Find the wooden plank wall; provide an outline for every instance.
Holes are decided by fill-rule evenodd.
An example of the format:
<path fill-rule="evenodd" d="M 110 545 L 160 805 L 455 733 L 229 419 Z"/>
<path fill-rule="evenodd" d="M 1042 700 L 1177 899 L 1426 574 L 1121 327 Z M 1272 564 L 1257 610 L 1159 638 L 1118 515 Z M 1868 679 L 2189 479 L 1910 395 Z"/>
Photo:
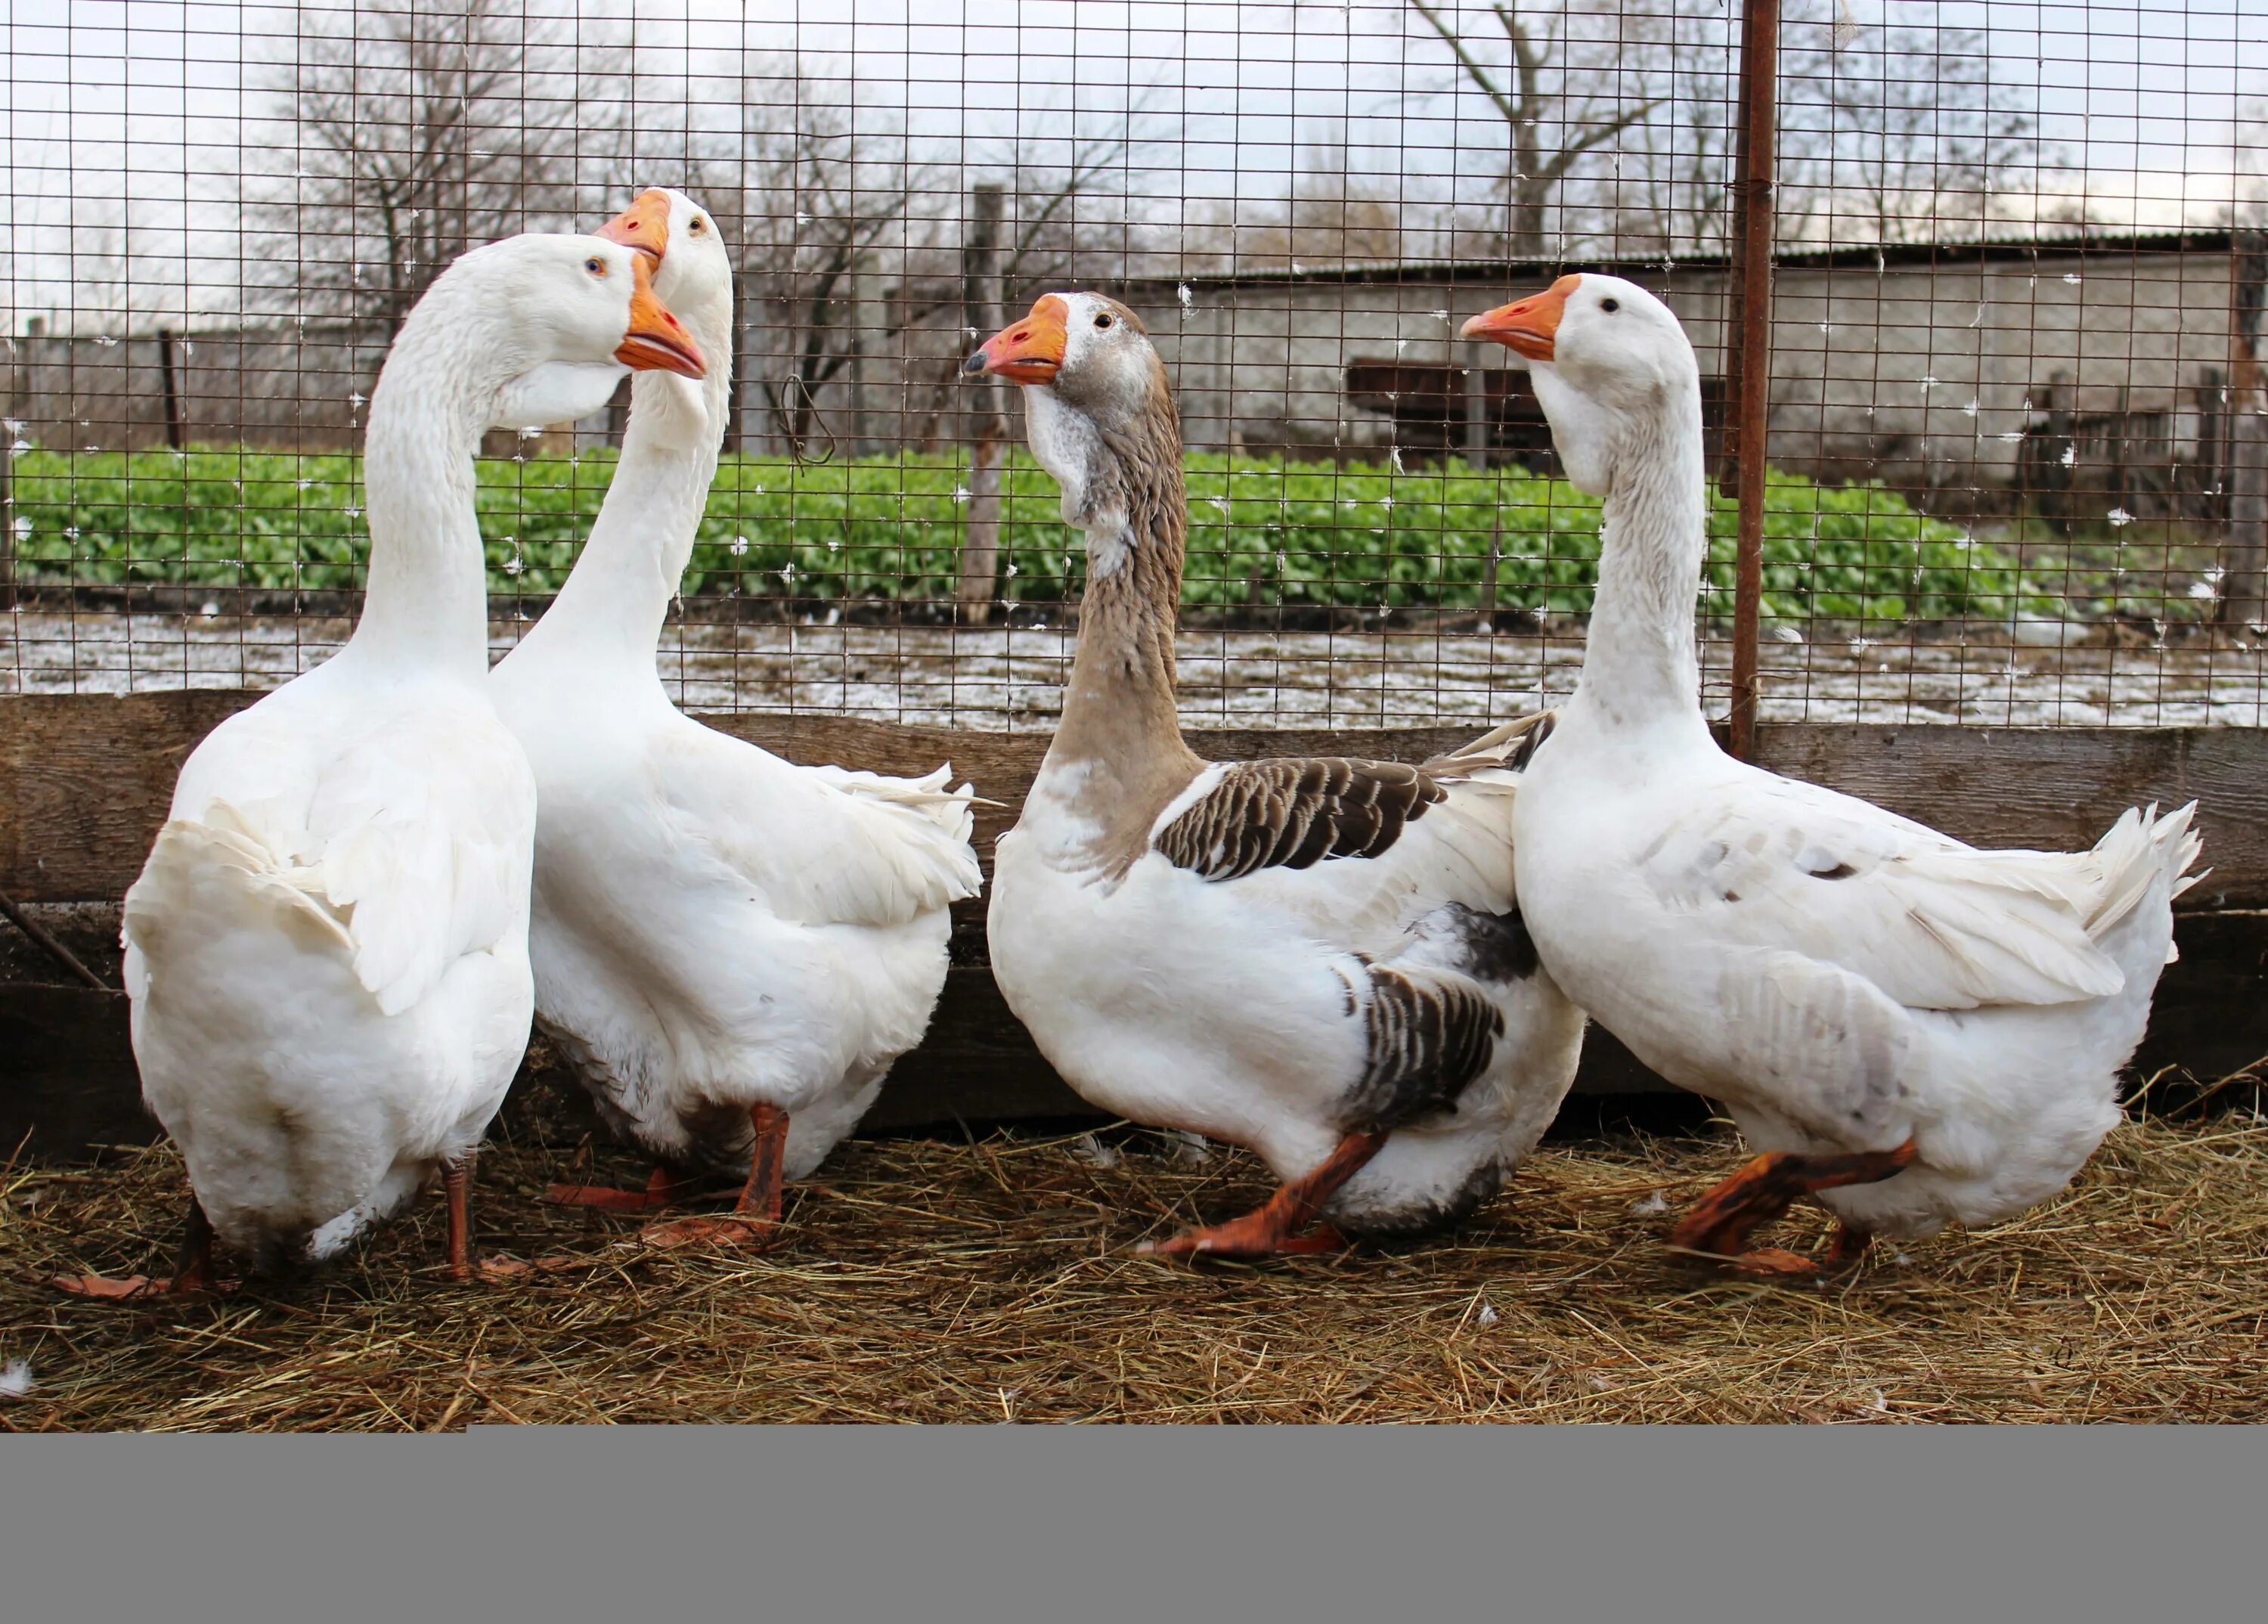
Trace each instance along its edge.
<path fill-rule="evenodd" d="M 2128 805 L 2198 801 L 2211 875 L 2183 899 L 2198 918 L 2183 925 L 2184 963 L 2169 974 L 2145 1063 L 2183 1063 L 2200 1072 L 2233 1070 L 2268 1051 L 2268 729 L 1991 729 L 1783 724 L 1760 729 L 1759 757 L 1773 769 L 1852 793 L 1981 845 L 2070 848 L 2089 844 Z M 164 813 L 180 764 L 203 734 L 257 695 L 210 690 L 125 697 L 0 697 L 0 890 L 23 902 L 114 900 L 133 880 Z M 1083 1111 L 1008 1012 L 989 974 L 981 898 L 956 909 L 953 969 L 929 1037 L 901 1064 L 873 1121 L 882 1126 Z M 735 713 L 702 720 L 789 757 L 899 772 L 921 772 L 946 759 L 996 805 L 978 808 L 978 845 L 989 871 L 991 841 L 1012 823 L 1046 748 L 1047 735 L 961 732 L 831 717 Z M 33 1053 L 50 1098 L 75 1088 L 70 1050 L 109 1081 L 86 1087 L 132 1092 L 120 999 L 47 989 L 0 1008 L 0 1052 Z M 1454 747 L 1476 731 L 1470 727 L 1394 730 L 1196 732 L 1192 746 L 1214 759 L 1320 752 L 1415 761 Z M 1609 1038 L 1594 1030 L 1578 1087 L 1594 1093 L 1663 1087 Z"/>
<path fill-rule="evenodd" d="M 2169 806 L 2196 798 L 2213 876 L 2184 901 L 2190 908 L 2268 907 L 2268 729 L 2003 729 L 1786 723 L 1759 728 L 1759 761 L 1769 768 L 1857 794 L 1980 845 L 2067 848 L 2092 843 L 2124 807 L 2154 801 Z M 185 690 L 125 697 L 0 696 L 0 888 L 22 902 L 115 898 L 134 878 L 162 817 L 182 760 L 213 726 L 260 696 L 238 690 Z M 1047 746 L 1048 734 L 980 733 L 830 717 L 739 713 L 703 715 L 702 721 L 798 761 L 828 761 L 887 772 L 924 772 L 945 759 L 998 806 L 978 808 L 979 850 L 1011 825 Z M 1466 726 L 1392 730 L 1197 730 L 1190 737 L 1199 753 L 1219 760 L 1314 752 L 1415 761 L 1457 746 L 1479 731 Z"/>

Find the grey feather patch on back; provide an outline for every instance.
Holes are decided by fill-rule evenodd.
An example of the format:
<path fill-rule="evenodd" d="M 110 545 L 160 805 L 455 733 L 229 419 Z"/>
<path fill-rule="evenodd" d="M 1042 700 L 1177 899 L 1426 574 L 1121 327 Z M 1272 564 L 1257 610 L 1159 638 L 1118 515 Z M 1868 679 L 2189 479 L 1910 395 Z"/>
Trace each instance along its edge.
<path fill-rule="evenodd" d="M 1455 957 L 1449 962 L 1478 981 L 1501 985 L 1528 978 L 1540 969 L 1539 953 L 1517 907 L 1498 914 L 1487 913 L 1452 901 L 1419 925 L 1421 934 L 1438 939 L 1445 936 L 1455 942 Z"/>
<path fill-rule="evenodd" d="M 1732 1057 L 1743 1081 L 1758 1085 L 1775 1110 L 1831 1142 L 1865 1142 L 1904 1119 L 1905 1091 L 1902 1080 L 1912 1039 L 1906 1013 L 1861 977 L 1784 950 L 1746 949 L 1722 956 L 1715 1000 Z"/>
<path fill-rule="evenodd" d="M 1408 974 L 1373 964 L 1367 967 L 1371 991 L 1366 1010 L 1366 1056 L 1364 1074 L 1342 1103 L 1342 1126 L 1351 1132 L 1381 1132 L 1437 1111 L 1452 1111 L 1465 1089 L 1486 1069 L 1505 1026 L 1500 1010 L 1476 985 L 1462 977 Z"/>
<path fill-rule="evenodd" d="M 1226 766 L 1217 784 L 1157 834 L 1153 847 L 1174 865 L 1212 881 L 1234 879 L 1273 866 L 1302 869 L 1326 859 L 1376 856 L 1392 846 L 1405 827 L 1446 797 L 1447 792 L 1422 770 L 1406 765 L 1335 758 L 1278 758 Z"/>

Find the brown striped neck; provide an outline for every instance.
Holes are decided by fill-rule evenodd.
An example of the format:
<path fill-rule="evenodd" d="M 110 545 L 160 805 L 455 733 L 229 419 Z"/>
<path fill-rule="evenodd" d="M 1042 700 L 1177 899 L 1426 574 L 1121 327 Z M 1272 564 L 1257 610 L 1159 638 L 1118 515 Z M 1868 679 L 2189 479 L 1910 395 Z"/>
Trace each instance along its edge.
<path fill-rule="evenodd" d="M 1186 501 L 1177 417 L 1160 370 L 1155 372 L 1139 409 L 1114 423 L 1044 388 L 1027 390 L 1033 447 L 1063 486 L 1063 516 L 1086 535 L 1088 565 L 1077 646 L 1059 726 L 1042 772 L 1076 781 L 1071 798 L 1079 816 L 1102 826 L 1106 844 L 1117 848 L 1145 838 L 1156 816 L 1203 765 L 1182 741 L 1176 702 L 1174 641 L 1186 543 Z"/>

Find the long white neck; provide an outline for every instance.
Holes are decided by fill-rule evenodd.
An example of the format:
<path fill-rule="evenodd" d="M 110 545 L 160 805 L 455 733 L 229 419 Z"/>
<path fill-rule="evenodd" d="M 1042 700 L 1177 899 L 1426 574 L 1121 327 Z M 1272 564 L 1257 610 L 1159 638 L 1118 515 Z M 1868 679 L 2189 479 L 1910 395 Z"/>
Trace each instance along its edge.
<path fill-rule="evenodd" d="M 482 392 L 465 364 L 470 336 L 451 316 L 458 302 L 444 294 L 413 311 L 390 352 L 373 392 L 365 444 L 364 476 L 372 546 L 363 612 L 347 652 L 394 670 L 443 674 L 477 683 L 487 671 L 487 609 L 484 557 L 476 514 L 474 460 L 487 417 Z"/>
<path fill-rule="evenodd" d="M 731 303 L 729 296 L 684 310 L 681 316 L 709 365 L 698 385 L 655 370 L 636 373 L 622 449 L 600 513 L 567 583 L 521 646 L 555 652 L 535 659 L 572 658 L 578 665 L 630 665 L 651 674 L 656 670 L 656 646 L 695 543 L 719 457 L 731 397 Z"/>
<path fill-rule="evenodd" d="M 1653 412 L 1618 418 L 1612 489 L 1604 505 L 1598 586 L 1575 702 L 1609 726 L 1639 727 L 1686 720 L 1705 738 L 1695 638 L 1696 603 L 1706 549 L 1706 491 L 1697 392 L 1678 391 Z"/>

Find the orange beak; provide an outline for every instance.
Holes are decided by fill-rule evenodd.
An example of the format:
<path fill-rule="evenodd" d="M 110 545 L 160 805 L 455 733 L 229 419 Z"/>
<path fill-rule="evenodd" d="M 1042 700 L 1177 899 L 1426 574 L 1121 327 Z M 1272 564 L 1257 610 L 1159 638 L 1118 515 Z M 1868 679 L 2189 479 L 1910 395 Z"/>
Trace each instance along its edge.
<path fill-rule="evenodd" d="M 1037 386 L 1052 382 L 1063 363 L 1067 348 L 1068 306 L 1061 298 L 1049 293 L 1038 299 L 1027 317 L 994 336 L 965 359 L 961 369 L 966 373 L 988 373 L 1015 383 Z"/>
<path fill-rule="evenodd" d="M 1569 299 L 1581 283 L 1580 273 L 1562 277 L 1546 292 L 1486 312 L 1466 321 L 1460 331 L 1465 338 L 1494 340 L 1530 360 L 1548 362 L 1554 360 L 1556 331 Z"/>
<path fill-rule="evenodd" d="M 643 254 L 632 260 L 634 286 L 630 322 L 625 336 L 614 358 L 634 370 L 663 370 L 696 380 L 705 377 L 705 364 L 695 342 L 652 291 L 650 261 Z"/>
<path fill-rule="evenodd" d="M 636 249 L 659 262 L 664 257 L 667 243 L 670 203 L 666 195 L 656 188 L 642 193 L 634 203 L 600 228 L 596 235 Z"/>

